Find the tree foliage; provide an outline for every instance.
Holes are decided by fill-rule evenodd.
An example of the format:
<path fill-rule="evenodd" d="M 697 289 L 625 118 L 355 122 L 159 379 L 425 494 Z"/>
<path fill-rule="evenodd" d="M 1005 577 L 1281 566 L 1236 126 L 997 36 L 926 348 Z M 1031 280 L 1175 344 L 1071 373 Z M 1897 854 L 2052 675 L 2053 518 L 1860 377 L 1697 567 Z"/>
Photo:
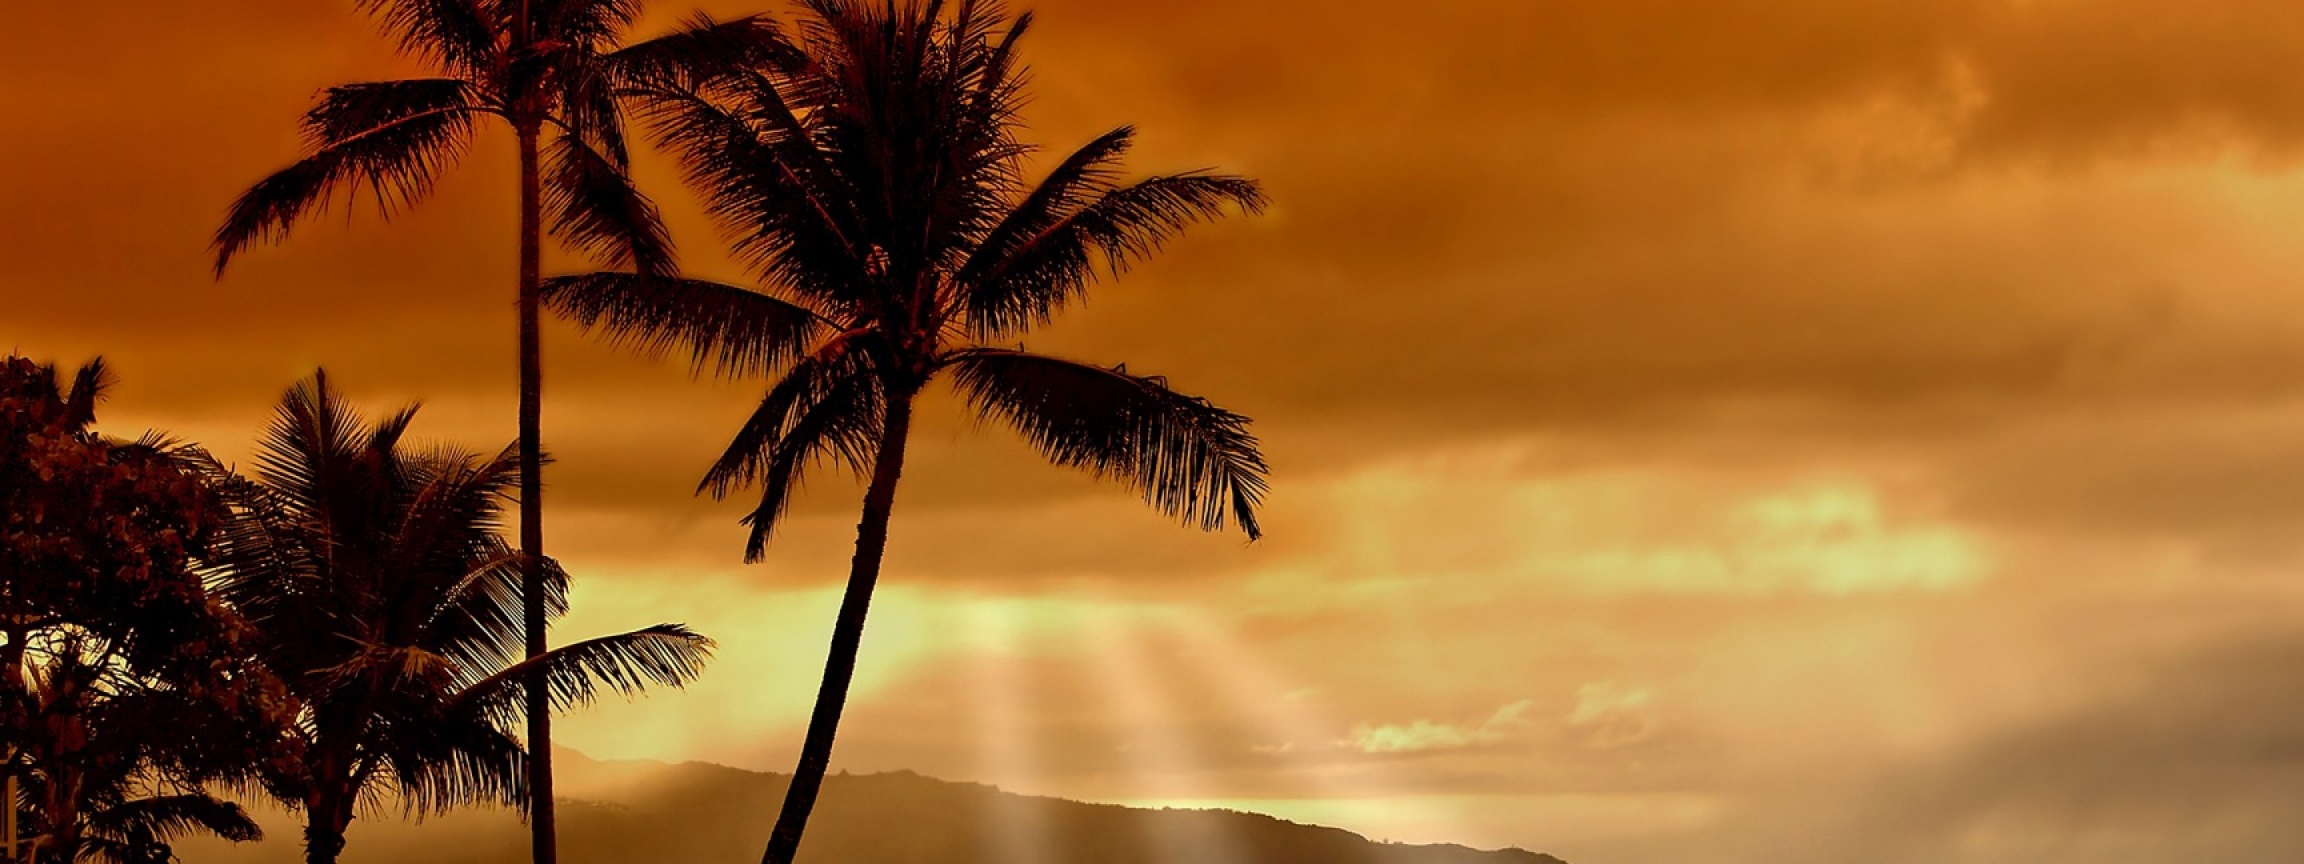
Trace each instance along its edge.
<path fill-rule="evenodd" d="M 201 792 L 202 783 L 241 779 L 280 753 L 277 734 L 283 703 L 278 687 L 243 651 L 244 622 L 212 591 L 203 576 L 203 558 L 223 521 L 222 506 L 186 461 L 198 454 L 151 436 L 132 442 L 109 439 L 93 431 L 96 409 L 109 378 L 100 360 L 82 367 L 65 386 L 54 367 L 13 356 L 0 361 L 0 760 L 20 781 L 25 800 L 1 804 L 19 807 L 27 834 L 43 835 L 42 860 L 137 862 L 167 859 L 169 841 L 195 830 L 244 841 L 260 834 L 237 808 Z"/>
<path fill-rule="evenodd" d="M 1236 209 L 1260 211 L 1266 199 L 1254 181 L 1200 170 L 1125 181 L 1120 166 L 1135 137 L 1131 127 L 1117 128 L 1077 149 L 1034 182 L 1026 174 L 1033 148 L 1020 140 L 1024 73 L 1015 50 L 1032 17 L 1009 17 L 997 2 L 808 0 L 791 49 L 807 61 L 763 63 L 703 78 L 649 82 L 639 89 L 640 113 L 669 148 L 759 282 L 745 287 L 638 272 L 585 274 L 548 281 L 545 303 L 574 322 L 644 351 L 684 350 L 701 367 L 775 382 L 702 484 L 715 495 L 755 488 L 748 558 L 758 559 L 806 468 L 823 460 L 861 473 L 870 467 L 886 406 L 949 376 L 984 417 L 1010 425 L 1055 462 L 1128 483 L 1156 508 L 1205 529 L 1233 525 L 1255 538 L 1266 469 L 1244 417 L 1170 389 L 1165 379 L 1012 350 L 1015 341 L 1080 301 L 1100 274 L 1123 272 L 1190 227 Z"/>
<path fill-rule="evenodd" d="M 579 324 L 646 351 L 684 348 L 698 365 L 771 380 L 766 395 L 700 484 L 715 496 L 754 489 L 745 559 L 758 561 L 805 475 L 822 462 L 869 478 L 854 558 L 799 766 L 762 860 L 790 864 L 826 771 L 883 555 L 915 399 L 939 379 L 953 382 L 979 417 L 1008 425 L 1055 463 L 1127 484 L 1161 512 L 1211 531 L 1234 525 L 1254 540 L 1267 469 L 1246 417 L 1171 389 L 1166 379 L 1033 353 L 1017 342 L 1081 300 L 1100 276 L 1126 271 L 1197 223 L 1265 206 L 1264 193 L 1252 180 L 1198 170 L 1124 181 L 1120 165 L 1135 136 L 1128 126 L 1098 136 L 1033 181 L 1019 114 L 1026 76 L 1015 51 L 1032 18 L 1008 15 L 996 0 L 804 0 L 789 54 L 712 74 L 639 83 L 640 114 L 673 154 L 757 284 L 719 285 L 638 268 L 555 279 L 544 287 L 544 303 Z"/>
<path fill-rule="evenodd" d="M 699 16 L 673 32 L 626 46 L 621 42 L 641 10 L 635 0 L 359 0 L 407 52 L 432 66 L 433 77 L 346 84 L 326 89 L 304 118 L 305 155 L 255 184 L 232 205 L 213 242 L 217 272 L 252 244 L 283 239 L 296 224 L 339 201 L 368 197 L 388 215 L 426 198 L 441 173 L 461 159 L 483 121 L 502 120 L 519 131 L 544 133 L 543 214 L 555 236 L 611 265 L 664 273 L 670 266 L 671 246 L 654 204 L 630 183 L 627 135 L 619 102 L 622 92 L 644 81 L 677 81 L 723 67 L 769 62 L 781 45 L 768 18 L 751 16 L 721 21 Z"/>
<path fill-rule="evenodd" d="M 416 410 L 402 409 L 371 423 L 345 402 L 323 373 L 287 392 L 259 445 L 253 477 L 242 477 L 211 461 L 207 468 L 229 511 L 213 541 L 222 595 L 252 623 L 254 654 L 283 681 L 293 701 L 297 759 L 263 774 L 263 787 L 305 816 L 308 861 L 333 861 L 356 814 L 394 801 L 413 814 L 436 813 L 471 803 L 524 805 L 528 754 L 514 733 L 525 707 L 522 679 L 533 669 L 544 673 L 555 709 L 589 701 L 604 691 L 633 694 L 652 684 L 678 686 L 695 677 L 709 654 L 710 642 L 678 625 L 668 624 L 569 645 L 528 660 L 522 648 L 520 559 L 500 534 L 503 509 L 520 480 L 514 448 L 486 456 L 445 447 L 417 447 L 404 440 Z M 544 583 L 551 615 L 566 611 L 565 575 L 553 564 Z"/>

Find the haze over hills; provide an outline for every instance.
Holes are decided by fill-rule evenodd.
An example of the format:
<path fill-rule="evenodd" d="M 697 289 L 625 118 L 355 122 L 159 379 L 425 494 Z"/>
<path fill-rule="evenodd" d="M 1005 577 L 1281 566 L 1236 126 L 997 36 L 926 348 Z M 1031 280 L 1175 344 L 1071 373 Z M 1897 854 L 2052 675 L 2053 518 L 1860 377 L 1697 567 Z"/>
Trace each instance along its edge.
<path fill-rule="evenodd" d="M 944 781 L 907 772 L 829 777 L 802 851 L 803 860 L 866 864 L 1337 864 L 1566 864 L 1552 856 L 1516 849 L 1482 851 L 1461 846 L 1379 843 L 1341 829 L 1298 824 L 1258 814 L 1213 810 L 1153 810 L 1011 794 L 986 785 Z M 788 777 L 701 763 L 595 762 L 567 752 L 560 761 L 569 795 L 560 813 L 562 857 L 569 864 L 643 864 L 647 862 L 745 862 L 757 859 Z M 354 824 L 345 864 L 424 861 L 440 864 L 515 864 L 526 860 L 526 831 L 509 811 L 467 811 L 417 824 L 381 812 Z M 269 836 L 265 842 L 235 846 L 207 839 L 179 844 L 178 853 L 189 864 L 290 864 L 301 860 L 299 828 L 291 817 L 274 811 L 262 815 Z"/>

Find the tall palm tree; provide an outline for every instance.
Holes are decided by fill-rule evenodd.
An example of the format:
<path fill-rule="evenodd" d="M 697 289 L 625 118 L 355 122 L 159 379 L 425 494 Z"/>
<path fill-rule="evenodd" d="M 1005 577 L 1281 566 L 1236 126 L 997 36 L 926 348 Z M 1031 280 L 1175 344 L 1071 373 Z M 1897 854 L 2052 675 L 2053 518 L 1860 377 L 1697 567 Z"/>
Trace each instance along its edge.
<path fill-rule="evenodd" d="M 438 77 L 345 85 L 329 89 L 303 120 L 309 156 L 259 182 L 235 202 L 213 242 L 219 276 L 234 256 L 258 240 L 276 240 L 341 193 L 351 198 L 367 187 L 387 214 L 421 200 L 440 171 L 461 157 L 481 120 L 501 119 L 515 135 L 519 163 L 518 325 L 521 552 L 530 560 L 543 560 L 540 418 L 541 367 L 537 297 L 544 220 L 556 237 L 615 266 L 632 266 L 644 272 L 669 272 L 671 246 L 652 203 L 632 186 L 617 91 L 639 79 L 672 78 L 730 63 L 758 63 L 783 51 L 769 19 L 755 15 L 719 23 L 702 17 L 678 32 L 623 48 L 614 47 L 641 12 L 642 0 L 355 0 L 412 54 L 432 63 Z M 534 699 L 527 731 L 536 755 L 532 817 L 537 864 L 555 861 L 549 713 Z M 546 650 L 540 569 L 532 567 L 526 583 L 526 654 L 534 657 Z"/>
<path fill-rule="evenodd" d="M 402 441 L 415 409 L 403 409 L 370 426 L 329 387 L 324 373 L 288 392 L 259 447 L 253 481 L 214 468 L 233 512 L 214 553 L 224 597 L 252 622 L 256 654 L 281 680 L 298 707 L 294 733 L 300 757 L 264 777 L 266 788 L 306 815 L 306 859 L 314 864 L 335 861 L 357 809 L 391 796 L 419 815 L 474 802 L 524 803 L 536 754 L 515 737 L 531 673 L 545 680 L 553 709 L 590 700 L 603 688 L 633 694 L 649 683 L 678 686 L 694 677 L 709 654 L 710 641 L 672 623 L 575 643 L 527 658 L 522 646 L 522 559 L 499 535 L 499 511 L 522 479 L 514 447 L 486 459 L 447 448 L 413 449 Z M 565 576 L 547 560 L 543 597 L 550 615 L 565 611 Z"/>
<path fill-rule="evenodd" d="M 759 559 L 804 470 L 822 458 L 869 477 L 854 557 L 802 755 L 763 861 L 787 864 L 795 854 L 829 760 L 881 562 L 916 398 L 938 378 L 948 378 L 977 413 L 1012 426 L 1054 462 L 1130 483 L 1156 508 L 1210 530 L 1234 523 L 1253 539 L 1266 468 L 1246 418 L 1170 389 L 1164 379 L 1032 353 L 1015 341 L 1081 298 L 1101 267 L 1122 270 L 1196 222 L 1221 216 L 1229 206 L 1258 211 L 1265 198 L 1252 180 L 1195 172 L 1120 183 L 1119 164 L 1133 137 L 1128 127 L 1107 133 L 1061 161 L 1035 185 L 1022 176 L 1030 148 L 1018 140 L 1023 73 L 1014 51 L 1030 17 L 1009 18 L 995 1 L 806 0 L 799 41 L 807 63 L 758 67 L 647 93 L 644 110 L 761 284 L 756 289 L 643 273 L 598 273 L 550 280 L 544 302 L 565 317 L 645 350 L 685 347 L 698 363 L 775 380 L 759 407 L 701 482 L 715 496 L 757 486 L 760 502 L 748 517 L 747 561 Z"/>

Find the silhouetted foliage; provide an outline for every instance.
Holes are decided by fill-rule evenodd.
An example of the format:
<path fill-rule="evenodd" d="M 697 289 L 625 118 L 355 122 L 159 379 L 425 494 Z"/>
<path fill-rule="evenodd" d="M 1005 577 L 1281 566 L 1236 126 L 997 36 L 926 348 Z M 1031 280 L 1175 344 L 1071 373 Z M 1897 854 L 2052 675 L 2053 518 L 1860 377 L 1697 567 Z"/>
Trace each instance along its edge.
<path fill-rule="evenodd" d="M 425 198 L 439 173 L 460 158 L 483 119 L 502 119 L 515 134 L 520 165 L 518 275 L 521 508 L 520 550 L 528 560 L 543 560 L 540 416 L 542 383 L 538 296 L 541 239 L 546 221 L 553 236 L 606 262 L 650 273 L 671 272 L 671 245 L 653 203 L 632 185 L 620 97 L 623 90 L 648 82 L 681 82 L 726 68 L 785 62 L 789 54 L 768 18 L 755 16 L 718 21 L 700 15 L 677 32 L 619 49 L 620 38 L 641 15 L 641 0 L 356 0 L 411 54 L 432 65 L 436 77 L 330 87 L 304 119 L 307 156 L 255 184 L 233 204 L 213 243 L 219 277 L 234 256 L 256 241 L 282 239 L 293 225 L 340 198 L 367 190 L 387 214 Z M 534 775 L 535 862 L 554 860 L 549 714 L 538 700 L 528 721 L 528 735 L 541 753 Z M 523 617 L 526 657 L 546 650 L 543 572 L 539 566 L 525 568 Z"/>
<path fill-rule="evenodd" d="M 217 272 L 254 242 L 282 240 L 296 223 L 333 203 L 367 191 L 386 214 L 419 202 L 430 192 L 438 175 L 461 157 L 482 120 L 502 120 L 525 137 L 551 133 L 543 155 L 544 206 L 555 237 L 616 265 L 658 271 L 669 263 L 670 245 L 652 204 L 632 186 L 619 92 L 644 81 L 675 81 L 725 65 L 765 63 L 782 48 L 769 19 L 756 16 L 717 21 L 699 16 L 679 31 L 629 46 L 616 45 L 640 13 L 641 2 L 628 0 L 358 0 L 409 53 L 428 62 L 439 77 L 349 84 L 328 88 L 303 120 L 307 156 L 257 183 L 235 202 L 215 239 Z"/>
<path fill-rule="evenodd" d="M 946 374 L 981 416 L 1004 421 L 1055 462 L 1129 483 L 1159 510 L 1207 529 L 1235 524 L 1253 539 L 1266 470 L 1246 418 L 1170 389 L 1166 381 L 1007 347 L 1081 298 L 1100 270 L 1123 271 L 1194 223 L 1265 204 L 1260 188 L 1249 179 L 1195 172 L 1122 182 L 1119 166 L 1134 133 L 1120 128 L 1087 144 L 1034 184 L 1023 176 L 1030 147 L 1019 140 L 1023 74 L 1015 49 L 1031 17 L 1010 18 L 997 2 L 806 0 L 796 46 L 805 63 L 776 62 L 642 87 L 641 108 L 761 284 L 755 289 L 633 271 L 553 279 L 545 302 L 568 318 L 646 351 L 684 347 L 698 364 L 775 380 L 761 404 L 702 482 L 714 495 L 757 489 L 746 559 L 758 560 L 803 473 L 822 460 L 870 478 L 856 552 L 823 686 L 795 781 L 764 861 L 790 862 L 827 762 L 882 553 L 916 395 Z"/>
<path fill-rule="evenodd" d="M 255 627 L 251 646 L 293 695 L 298 759 L 264 773 L 263 786 L 305 816 L 307 861 L 334 861 L 357 812 L 392 800 L 418 815 L 472 803 L 524 804 L 528 757 L 515 733 L 525 708 L 523 681 L 531 671 L 546 678 L 554 710 L 593 699 L 603 688 L 631 694 L 651 683 L 678 686 L 695 677 L 708 655 L 711 642 L 673 623 L 577 643 L 528 658 L 522 647 L 520 557 L 499 535 L 500 513 L 520 477 L 512 447 L 487 458 L 445 447 L 413 448 L 402 441 L 416 410 L 403 408 L 370 425 L 334 391 L 323 374 L 287 392 L 260 444 L 253 480 L 209 464 L 231 513 L 215 539 L 222 593 Z M 544 599 L 552 616 L 565 611 L 565 576 L 548 565 Z"/>
<path fill-rule="evenodd" d="M 0 362 L 0 656 L 0 766 L 19 776 L 24 800 L 0 802 L 19 809 L 26 835 L 43 835 L 39 861 L 167 861 L 170 841 L 197 830 L 245 841 L 261 834 L 238 808 L 201 792 L 202 782 L 244 779 L 263 760 L 277 757 L 280 691 L 240 650 L 245 625 L 205 585 L 199 564 L 224 512 L 185 460 L 199 455 L 152 436 L 131 443 L 94 433 L 95 409 L 109 378 L 99 360 L 81 368 L 66 390 L 53 367 L 12 356 Z"/>

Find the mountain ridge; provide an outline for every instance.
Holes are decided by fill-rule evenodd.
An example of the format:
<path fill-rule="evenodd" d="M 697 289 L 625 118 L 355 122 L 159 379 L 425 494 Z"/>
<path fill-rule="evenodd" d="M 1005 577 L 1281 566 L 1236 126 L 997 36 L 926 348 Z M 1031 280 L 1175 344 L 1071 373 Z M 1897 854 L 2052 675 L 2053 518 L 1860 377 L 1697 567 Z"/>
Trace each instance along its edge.
<path fill-rule="evenodd" d="M 1344 864 L 1566 864 L 1555 857 L 1520 849 L 1480 850 L 1456 844 L 1381 843 L 1344 829 L 1299 823 L 1265 814 L 1224 809 L 1140 808 L 1010 792 L 989 784 L 946 780 L 902 770 L 867 774 L 845 773 L 830 776 L 802 856 L 866 864 L 1157 864 L 1167 860 L 1275 864 Z M 604 805 L 643 821 L 650 811 L 675 812 L 722 824 L 756 823 L 762 838 L 789 776 L 705 762 L 665 763 L 567 759 L 571 774 L 594 775 L 570 786 L 573 807 L 587 810 Z M 661 799 L 650 808 L 635 808 L 630 801 L 601 801 L 600 788 L 601 779 Z M 569 831 L 563 842 L 607 843 L 597 832 L 616 817 L 599 814 L 597 822 Z M 614 775 L 650 774 L 678 777 L 678 782 L 640 791 Z M 891 822 L 906 826 L 900 838 L 885 829 Z M 706 819 L 705 813 L 725 813 L 726 819 Z M 697 849 L 710 861 L 724 857 Z"/>
<path fill-rule="evenodd" d="M 1265 814 L 1223 809 L 1139 808 L 1009 792 L 985 783 L 948 781 L 906 770 L 866 774 L 842 773 L 828 777 L 800 859 L 848 864 L 1440 864 L 1567 864 L 1557 857 L 1515 848 L 1482 850 L 1456 844 L 1407 844 L 1374 841 L 1345 829 L 1294 822 Z M 756 860 L 789 777 L 713 763 L 595 760 L 568 751 L 558 759 L 564 778 L 560 819 L 562 860 L 568 864 L 638 864 Z M 475 810 L 408 824 L 383 811 L 356 821 L 343 862 L 361 864 L 422 860 L 444 864 L 516 864 L 527 859 L 525 830 L 509 810 Z M 285 864 L 300 860 L 298 827 L 291 817 L 275 811 L 264 815 L 269 841 L 235 846 L 211 840 L 179 844 L 183 859 L 190 864 Z"/>

